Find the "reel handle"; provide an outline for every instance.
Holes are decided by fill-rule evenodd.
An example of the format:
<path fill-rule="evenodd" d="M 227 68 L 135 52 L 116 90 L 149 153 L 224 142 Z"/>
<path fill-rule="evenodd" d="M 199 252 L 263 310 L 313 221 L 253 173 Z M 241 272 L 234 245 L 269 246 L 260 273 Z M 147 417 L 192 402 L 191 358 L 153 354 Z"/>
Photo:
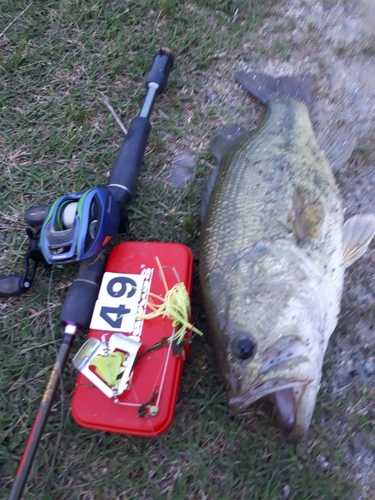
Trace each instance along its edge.
<path fill-rule="evenodd" d="M 23 287 L 23 276 L 10 275 L 8 276 L 0 276 L 0 297 L 4 298 L 5 297 L 17 296 L 20 295 L 26 291 L 26 288 Z"/>
<path fill-rule="evenodd" d="M 31 226 L 32 227 L 37 227 L 42 225 L 50 209 L 50 205 L 41 205 L 43 206 L 31 207 L 26 210 L 25 216 L 24 219 L 27 225 Z"/>

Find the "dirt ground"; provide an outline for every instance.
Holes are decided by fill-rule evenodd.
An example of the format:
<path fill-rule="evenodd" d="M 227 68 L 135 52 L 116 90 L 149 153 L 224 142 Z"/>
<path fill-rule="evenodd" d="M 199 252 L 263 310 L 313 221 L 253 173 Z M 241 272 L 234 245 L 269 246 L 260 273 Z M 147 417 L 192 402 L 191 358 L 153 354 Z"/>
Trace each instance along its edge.
<path fill-rule="evenodd" d="M 276 76 L 290 74 L 313 74 L 316 80 L 315 100 L 312 111 L 312 116 L 318 136 L 329 130 L 344 128 L 356 142 L 356 147 L 350 159 L 343 168 L 335 169 L 335 175 L 342 194 L 345 219 L 355 214 L 375 212 L 375 171 L 374 167 L 375 121 L 375 0 L 284 0 L 262 26 L 256 36 L 257 43 L 265 47 L 267 56 L 250 62 L 245 58 L 243 65 Z M 340 412 L 332 419 L 318 409 L 315 414 L 316 426 L 322 426 L 341 442 L 350 468 L 348 472 L 354 483 L 358 484 L 356 499 L 375 499 L 375 335 L 374 331 L 375 303 L 375 246 L 373 242 L 370 251 L 347 271 L 340 321 L 331 339 L 327 354 L 320 401 L 323 408 L 339 404 Z M 325 457 L 318 457 L 322 467 L 333 467 Z M 254 41 L 250 39 L 249 52 Z M 268 56 L 275 51 L 275 58 Z"/>

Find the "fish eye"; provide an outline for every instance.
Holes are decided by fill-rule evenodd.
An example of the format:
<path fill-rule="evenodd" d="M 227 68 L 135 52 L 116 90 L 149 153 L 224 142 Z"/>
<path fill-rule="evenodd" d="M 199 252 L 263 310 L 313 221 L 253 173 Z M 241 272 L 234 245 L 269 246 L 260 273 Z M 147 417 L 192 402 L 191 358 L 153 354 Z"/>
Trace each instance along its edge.
<path fill-rule="evenodd" d="M 253 357 L 256 351 L 256 343 L 248 337 L 238 337 L 233 340 L 232 345 L 233 354 L 238 358 L 242 360 L 247 360 L 252 357 Z"/>

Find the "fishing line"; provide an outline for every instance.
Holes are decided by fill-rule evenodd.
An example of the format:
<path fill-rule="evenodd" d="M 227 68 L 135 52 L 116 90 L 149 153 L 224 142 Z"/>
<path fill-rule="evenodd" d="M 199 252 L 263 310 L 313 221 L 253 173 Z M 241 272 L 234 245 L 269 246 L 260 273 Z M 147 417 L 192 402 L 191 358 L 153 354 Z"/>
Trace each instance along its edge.
<path fill-rule="evenodd" d="M 42 488 L 42 493 L 44 494 L 46 490 L 51 474 L 53 471 L 57 456 L 58 451 L 60 444 L 63 432 L 64 418 L 64 402 L 65 404 L 64 391 L 63 381 L 61 369 L 59 374 L 60 382 L 60 401 L 61 405 L 60 412 L 60 424 L 58 433 L 51 462 L 48 471 L 49 471 L 44 480 Z M 52 292 L 53 276 L 56 265 L 52 265 L 50 273 L 50 277 L 48 281 L 47 300 L 47 311 L 50 334 L 51 335 L 55 352 L 56 362 L 58 357 L 58 349 L 52 315 L 52 309 L 50 306 L 52 298 Z"/>
<path fill-rule="evenodd" d="M 168 347 L 166 359 L 164 363 L 162 376 L 160 384 L 160 388 L 158 394 L 157 400 L 156 402 L 156 406 L 159 406 L 160 402 L 160 400 L 164 384 L 165 378 L 166 373 L 170 356 L 171 351 L 173 342 L 171 340 Z M 177 329 L 173 328 L 172 333 L 172 339 L 174 335 L 176 330 Z M 160 371 L 159 370 L 159 374 L 158 377 L 160 375 Z"/>

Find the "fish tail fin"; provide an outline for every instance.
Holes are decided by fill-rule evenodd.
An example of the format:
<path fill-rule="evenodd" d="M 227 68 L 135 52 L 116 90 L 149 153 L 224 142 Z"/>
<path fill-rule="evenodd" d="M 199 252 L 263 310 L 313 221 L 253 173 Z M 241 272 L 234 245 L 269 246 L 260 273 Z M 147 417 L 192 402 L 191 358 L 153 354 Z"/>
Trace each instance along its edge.
<path fill-rule="evenodd" d="M 312 102 L 314 90 L 314 81 L 311 75 L 302 76 L 287 76 L 276 78 L 266 74 L 249 71 L 240 71 L 235 74 L 237 82 L 265 106 L 272 98 L 292 98 L 304 102 L 309 108 Z"/>

